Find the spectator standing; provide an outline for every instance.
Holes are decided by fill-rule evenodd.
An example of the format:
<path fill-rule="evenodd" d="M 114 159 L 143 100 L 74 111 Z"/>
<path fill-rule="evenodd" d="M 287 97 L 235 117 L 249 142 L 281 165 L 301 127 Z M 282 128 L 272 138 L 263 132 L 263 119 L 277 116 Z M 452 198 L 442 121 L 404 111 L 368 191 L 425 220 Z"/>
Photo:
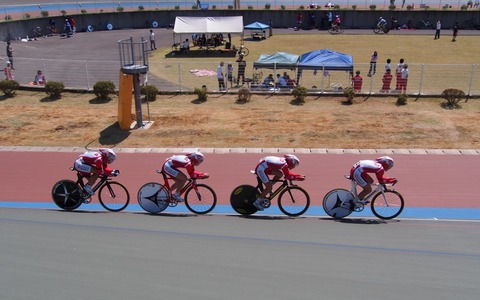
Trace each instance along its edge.
<path fill-rule="evenodd" d="M 296 17 L 296 30 L 298 30 L 302 29 L 302 23 L 303 17 L 301 13 L 298 13 Z"/>
<path fill-rule="evenodd" d="M 15 70 L 13 63 L 13 48 L 10 41 L 7 41 L 6 52 L 8 59 L 11 65 L 11 69 L 14 70 Z"/>
<path fill-rule="evenodd" d="M 76 32 L 76 27 L 75 22 L 73 17 L 70 17 L 69 20 L 71 28 L 72 34 L 75 34 Z"/>
<path fill-rule="evenodd" d="M 5 68 L 4 67 L 5 80 L 14 80 L 14 77 L 12 73 L 11 63 L 8 61 L 7 60 L 7 64 Z"/>
<path fill-rule="evenodd" d="M 399 84 L 401 80 L 401 73 L 403 69 L 404 61 L 404 60 L 402 57 L 399 61 L 398 65 L 397 63 L 396 74 L 396 90 L 400 90 L 400 86 Z"/>
<path fill-rule="evenodd" d="M 385 72 L 387 71 L 391 71 L 391 59 L 387 59 L 386 62 L 385 68 Z"/>
<path fill-rule="evenodd" d="M 374 51 L 372 55 L 371 54 L 370 65 L 369 71 L 367 75 L 369 77 L 370 77 L 376 73 L 376 65 L 378 57 L 378 55 L 377 51 Z"/>
<path fill-rule="evenodd" d="M 401 73 L 401 82 L 400 89 L 402 93 L 406 93 L 408 78 L 409 73 L 408 69 L 408 65 L 406 64 L 404 64 Z"/>
<path fill-rule="evenodd" d="M 386 69 L 384 76 L 383 74 L 382 83 L 383 83 L 381 92 L 384 93 L 389 93 L 390 91 L 390 87 L 393 76 L 392 77 L 391 71 L 390 69 Z"/>
<path fill-rule="evenodd" d="M 459 28 L 458 27 L 458 22 L 455 22 L 454 28 L 453 29 L 453 33 L 452 42 L 455 42 L 457 37 Z"/>
<path fill-rule="evenodd" d="M 184 53 L 190 52 L 189 51 L 189 41 L 187 38 L 186 40 L 182 42 L 181 48 L 181 52 Z"/>
<path fill-rule="evenodd" d="M 152 29 L 151 28 L 149 36 L 150 46 L 151 51 L 158 49 L 156 48 L 155 39 L 155 35 Z"/>
<path fill-rule="evenodd" d="M 224 63 L 222 60 L 217 68 L 217 77 L 219 86 L 219 90 L 222 91 L 226 89 L 225 84 L 223 69 Z"/>
<path fill-rule="evenodd" d="M 233 82 L 234 80 L 233 76 L 234 68 L 232 64 L 230 63 L 228 63 L 227 66 L 227 81 L 230 82 L 230 88 L 234 87 L 233 86 Z"/>
<path fill-rule="evenodd" d="M 352 79 L 353 89 L 354 87 L 355 92 L 360 92 L 362 87 L 363 79 L 360 75 L 360 71 L 358 70 L 357 69 L 356 74 Z"/>
<path fill-rule="evenodd" d="M 245 71 L 247 63 L 246 62 L 244 59 L 244 54 L 242 53 L 241 52 L 237 60 L 238 66 L 238 71 L 236 83 L 238 88 L 239 84 L 240 78 L 242 78 L 242 85 L 244 85 L 245 81 Z"/>
<path fill-rule="evenodd" d="M 435 38 L 435 40 L 440 38 L 441 25 L 441 21 L 439 19 L 436 24 L 436 28 L 434 40 Z"/>

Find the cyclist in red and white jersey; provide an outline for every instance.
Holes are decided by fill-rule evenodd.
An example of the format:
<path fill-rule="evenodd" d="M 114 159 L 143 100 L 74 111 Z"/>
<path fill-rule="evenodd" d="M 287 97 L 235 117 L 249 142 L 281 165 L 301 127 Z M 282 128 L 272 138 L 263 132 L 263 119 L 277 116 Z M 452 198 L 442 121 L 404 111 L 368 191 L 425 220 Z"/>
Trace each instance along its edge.
<path fill-rule="evenodd" d="M 373 160 L 361 160 L 354 164 L 350 171 L 350 176 L 357 184 L 364 189 L 358 194 L 359 199 L 362 199 L 372 191 L 371 185 L 374 181 L 368 173 L 374 173 L 379 183 L 382 184 L 396 183 L 396 178 L 384 177 L 384 173 L 389 170 L 394 166 L 394 161 L 391 157 L 387 156 L 383 156 Z"/>
<path fill-rule="evenodd" d="M 204 160 L 204 155 L 199 152 L 194 152 L 184 155 L 175 155 L 167 159 L 163 165 L 162 170 L 164 172 L 170 176 L 174 179 L 174 183 L 171 187 L 172 191 L 175 190 L 173 198 L 179 202 L 185 201 L 180 197 L 180 193 L 185 184 L 187 180 L 187 176 L 183 172 L 178 169 L 181 168 L 185 168 L 191 179 L 202 178 L 208 178 L 210 174 L 196 171 L 194 167 L 201 164 Z"/>
<path fill-rule="evenodd" d="M 285 157 L 268 156 L 261 159 L 255 168 L 255 172 L 265 186 L 265 188 L 253 204 L 258 210 L 263 211 L 264 209 L 260 202 L 265 200 L 267 194 L 271 192 L 273 184 L 270 180 L 268 175 L 273 175 L 272 180 L 279 180 L 283 176 L 289 180 L 304 180 L 305 176 L 293 173 L 294 172 L 289 171 L 299 165 L 299 159 L 295 155 L 287 154 L 283 156 Z"/>
<path fill-rule="evenodd" d="M 82 174 L 83 176 L 88 178 L 88 183 L 84 186 L 84 190 L 90 195 L 94 195 L 92 188 L 99 176 L 114 176 L 118 175 L 118 171 L 110 169 L 107 164 L 111 164 L 116 158 L 116 154 L 113 149 L 107 148 L 102 148 L 97 151 L 89 151 L 84 153 L 76 160 L 74 164 L 74 168 Z"/>

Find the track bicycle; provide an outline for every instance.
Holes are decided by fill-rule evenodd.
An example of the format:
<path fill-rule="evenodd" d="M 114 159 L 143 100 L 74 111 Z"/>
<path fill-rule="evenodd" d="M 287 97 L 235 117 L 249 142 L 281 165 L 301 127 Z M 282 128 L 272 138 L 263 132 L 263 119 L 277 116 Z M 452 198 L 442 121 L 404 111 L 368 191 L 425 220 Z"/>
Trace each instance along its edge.
<path fill-rule="evenodd" d="M 380 34 L 384 33 L 387 34 L 390 30 L 391 29 L 387 28 L 387 25 L 377 24 L 373 29 L 374 33 L 376 34 Z"/>
<path fill-rule="evenodd" d="M 77 182 L 65 179 L 59 181 L 52 187 L 52 197 L 55 204 L 59 207 L 65 210 L 70 211 L 77 209 L 80 205 L 90 203 L 92 196 L 84 190 L 85 183 L 84 181 L 86 177 L 72 167 L 70 167 L 70 171 L 76 171 L 77 175 Z M 98 189 L 98 198 L 101 205 L 107 210 L 114 212 L 118 212 L 123 210 L 128 206 L 130 198 L 129 192 L 123 185 L 118 182 L 112 181 L 110 177 L 116 177 L 120 173 L 118 170 L 114 170 L 110 176 L 99 176 L 100 180 L 92 189 L 95 193 Z"/>
<path fill-rule="evenodd" d="M 240 49 L 239 47 L 237 54 L 238 52 L 238 55 L 243 54 L 243 56 L 248 56 L 249 52 L 249 49 L 243 45 L 240 45 Z"/>
<path fill-rule="evenodd" d="M 155 214 L 162 212 L 168 207 L 174 207 L 178 205 L 178 201 L 174 199 L 169 181 L 174 179 L 161 170 L 157 170 L 155 171 L 163 176 L 164 184 L 162 184 L 155 182 L 146 183 L 138 190 L 137 198 L 139 205 L 146 211 Z M 194 179 L 190 178 L 182 189 L 180 195 L 186 194 L 184 198 L 186 207 L 192 212 L 196 214 L 206 214 L 212 211 L 216 205 L 217 201 L 217 197 L 215 192 L 209 185 L 196 183 L 198 179 L 207 179 L 203 178 Z"/>
<path fill-rule="evenodd" d="M 399 216 L 403 210 L 404 206 L 404 200 L 401 194 L 393 189 L 393 184 L 383 184 L 373 183 L 377 187 L 362 200 L 359 199 L 356 189 L 357 184 L 350 175 L 345 175 L 345 178 L 351 181 L 351 187 L 350 191 L 343 189 L 334 189 L 325 195 L 323 202 L 323 207 L 326 213 L 330 216 L 337 219 L 341 219 L 348 216 L 353 212 L 358 212 L 363 211 L 365 207 L 370 203 L 371 210 L 374 215 L 380 219 L 389 220 Z"/>
<path fill-rule="evenodd" d="M 292 183 L 292 180 L 283 179 L 279 180 L 272 180 L 273 183 L 281 183 L 281 185 L 271 192 L 267 199 L 261 203 L 264 208 L 269 208 L 271 205 L 271 201 L 278 195 L 278 206 L 281 212 L 288 216 L 294 217 L 299 216 L 305 213 L 309 207 L 310 203 L 310 198 L 308 193 L 302 188 Z M 255 187 L 251 185 L 240 185 L 233 190 L 230 196 L 230 202 L 233 209 L 238 213 L 244 215 L 250 215 L 255 213 L 259 210 L 254 206 L 253 202 L 257 199 L 264 187 L 262 182 L 257 175 L 257 186 Z M 251 172 L 256 175 L 254 171 Z"/>
<path fill-rule="evenodd" d="M 333 35 L 337 34 L 341 34 L 345 31 L 344 30 L 341 26 L 332 24 L 330 28 L 328 30 L 329 33 Z"/>

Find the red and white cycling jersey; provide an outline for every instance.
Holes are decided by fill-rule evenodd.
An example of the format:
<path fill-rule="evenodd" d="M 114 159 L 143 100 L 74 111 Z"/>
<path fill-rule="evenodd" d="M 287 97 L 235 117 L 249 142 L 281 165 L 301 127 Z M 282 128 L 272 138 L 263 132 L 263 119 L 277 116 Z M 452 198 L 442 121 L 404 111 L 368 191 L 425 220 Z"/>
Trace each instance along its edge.
<path fill-rule="evenodd" d="M 255 172 L 260 178 L 264 183 L 269 182 L 268 176 L 265 175 L 271 175 L 273 170 L 281 170 L 283 173 L 286 179 L 291 180 L 297 179 L 301 178 L 301 175 L 297 174 L 291 172 L 285 159 L 286 158 L 273 156 L 268 156 L 261 159 L 255 168 Z"/>
<path fill-rule="evenodd" d="M 100 152 L 86 152 L 79 156 L 79 157 L 75 163 L 75 169 L 81 172 L 85 175 L 91 172 L 89 166 L 94 167 L 98 170 L 98 174 L 102 176 L 109 176 L 113 170 L 109 168 L 107 162 L 102 160 L 103 158 Z"/>
<path fill-rule="evenodd" d="M 350 175 L 359 185 L 363 187 L 367 185 L 368 183 L 366 179 L 367 173 L 374 173 L 379 183 L 383 184 L 388 183 L 392 183 L 394 179 L 388 177 L 384 177 L 385 170 L 381 164 L 373 160 L 361 160 L 354 164 L 350 171 Z"/>
<path fill-rule="evenodd" d="M 185 168 L 191 178 L 201 178 L 205 176 L 205 174 L 200 172 L 195 171 L 194 166 L 189 158 L 185 155 L 174 155 L 166 160 L 162 168 L 165 173 L 175 178 L 179 172 L 178 168 Z"/>

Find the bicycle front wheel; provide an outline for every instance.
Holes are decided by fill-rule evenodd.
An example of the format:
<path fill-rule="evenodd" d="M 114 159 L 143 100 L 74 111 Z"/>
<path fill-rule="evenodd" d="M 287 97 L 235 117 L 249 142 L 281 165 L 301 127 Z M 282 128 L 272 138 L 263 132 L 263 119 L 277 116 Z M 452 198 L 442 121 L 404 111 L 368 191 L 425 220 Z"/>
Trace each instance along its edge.
<path fill-rule="evenodd" d="M 249 54 L 249 49 L 245 47 L 241 50 L 241 54 L 242 52 L 244 56 L 248 56 Z"/>
<path fill-rule="evenodd" d="M 303 188 L 296 186 L 289 186 L 280 193 L 278 200 L 278 207 L 285 215 L 294 217 L 299 216 L 303 214 L 308 210 L 310 203 L 310 199 L 308 194 Z"/>
<path fill-rule="evenodd" d="M 159 213 L 165 210 L 169 206 L 170 200 L 170 192 L 161 184 L 152 182 L 145 184 L 138 190 L 137 199 L 140 206 L 146 211 L 150 213 L 155 214 Z"/>
<path fill-rule="evenodd" d="M 81 196 L 81 190 L 77 183 L 73 181 L 69 180 L 61 180 L 55 184 L 52 189 L 52 198 L 54 202 L 58 207 L 68 211 L 77 209 L 81 205 L 83 200 Z"/>
<path fill-rule="evenodd" d="M 330 216 L 336 219 L 341 219 L 350 215 L 354 211 L 350 207 L 342 206 L 342 203 L 346 203 L 354 199 L 354 197 L 350 191 L 343 189 L 334 189 L 325 195 L 323 202 L 323 207 L 325 212 Z"/>
<path fill-rule="evenodd" d="M 336 30 L 334 28 L 330 28 L 329 27 L 328 32 L 333 35 L 336 34 Z"/>
<path fill-rule="evenodd" d="M 379 34 L 381 31 L 382 30 L 378 27 L 377 27 L 373 29 L 373 31 L 375 34 Z"/>
<path fill-rule="evenodd" d="M 186 191 L 185 198 L 185 204 L 188 209 L 192 212 L 198 214 L 205 214 L 211 212 L 214 208 L 216 204 L 217 200 L 216 194 L 212 188 L 207 185 L 203 184 L 197 184 L 195 188 L 191 187 Z"/>
<path fill-rule="evenodd" d="M 104 185 L 100 189 L 98 195 L 100 204 L 106 209 L 113 212 L 118 212 L 124 210 L 128 206 L 130 198 L 128 190 L 121 184 L 117 182 L 110 181 L 106 181 Z"/>
<path fill-rule="evenodd" d="M 371 203 L 371 209 L 373 214 L 377 217 L 381 219 L 388 220 L 392 219 L 398 216 L 403 211 L 404 205 L 404 200 L 401 194 L 395 191 L 390 191 L 388 190 L 383 192 L 378 193 L 373 199 Z"/>

